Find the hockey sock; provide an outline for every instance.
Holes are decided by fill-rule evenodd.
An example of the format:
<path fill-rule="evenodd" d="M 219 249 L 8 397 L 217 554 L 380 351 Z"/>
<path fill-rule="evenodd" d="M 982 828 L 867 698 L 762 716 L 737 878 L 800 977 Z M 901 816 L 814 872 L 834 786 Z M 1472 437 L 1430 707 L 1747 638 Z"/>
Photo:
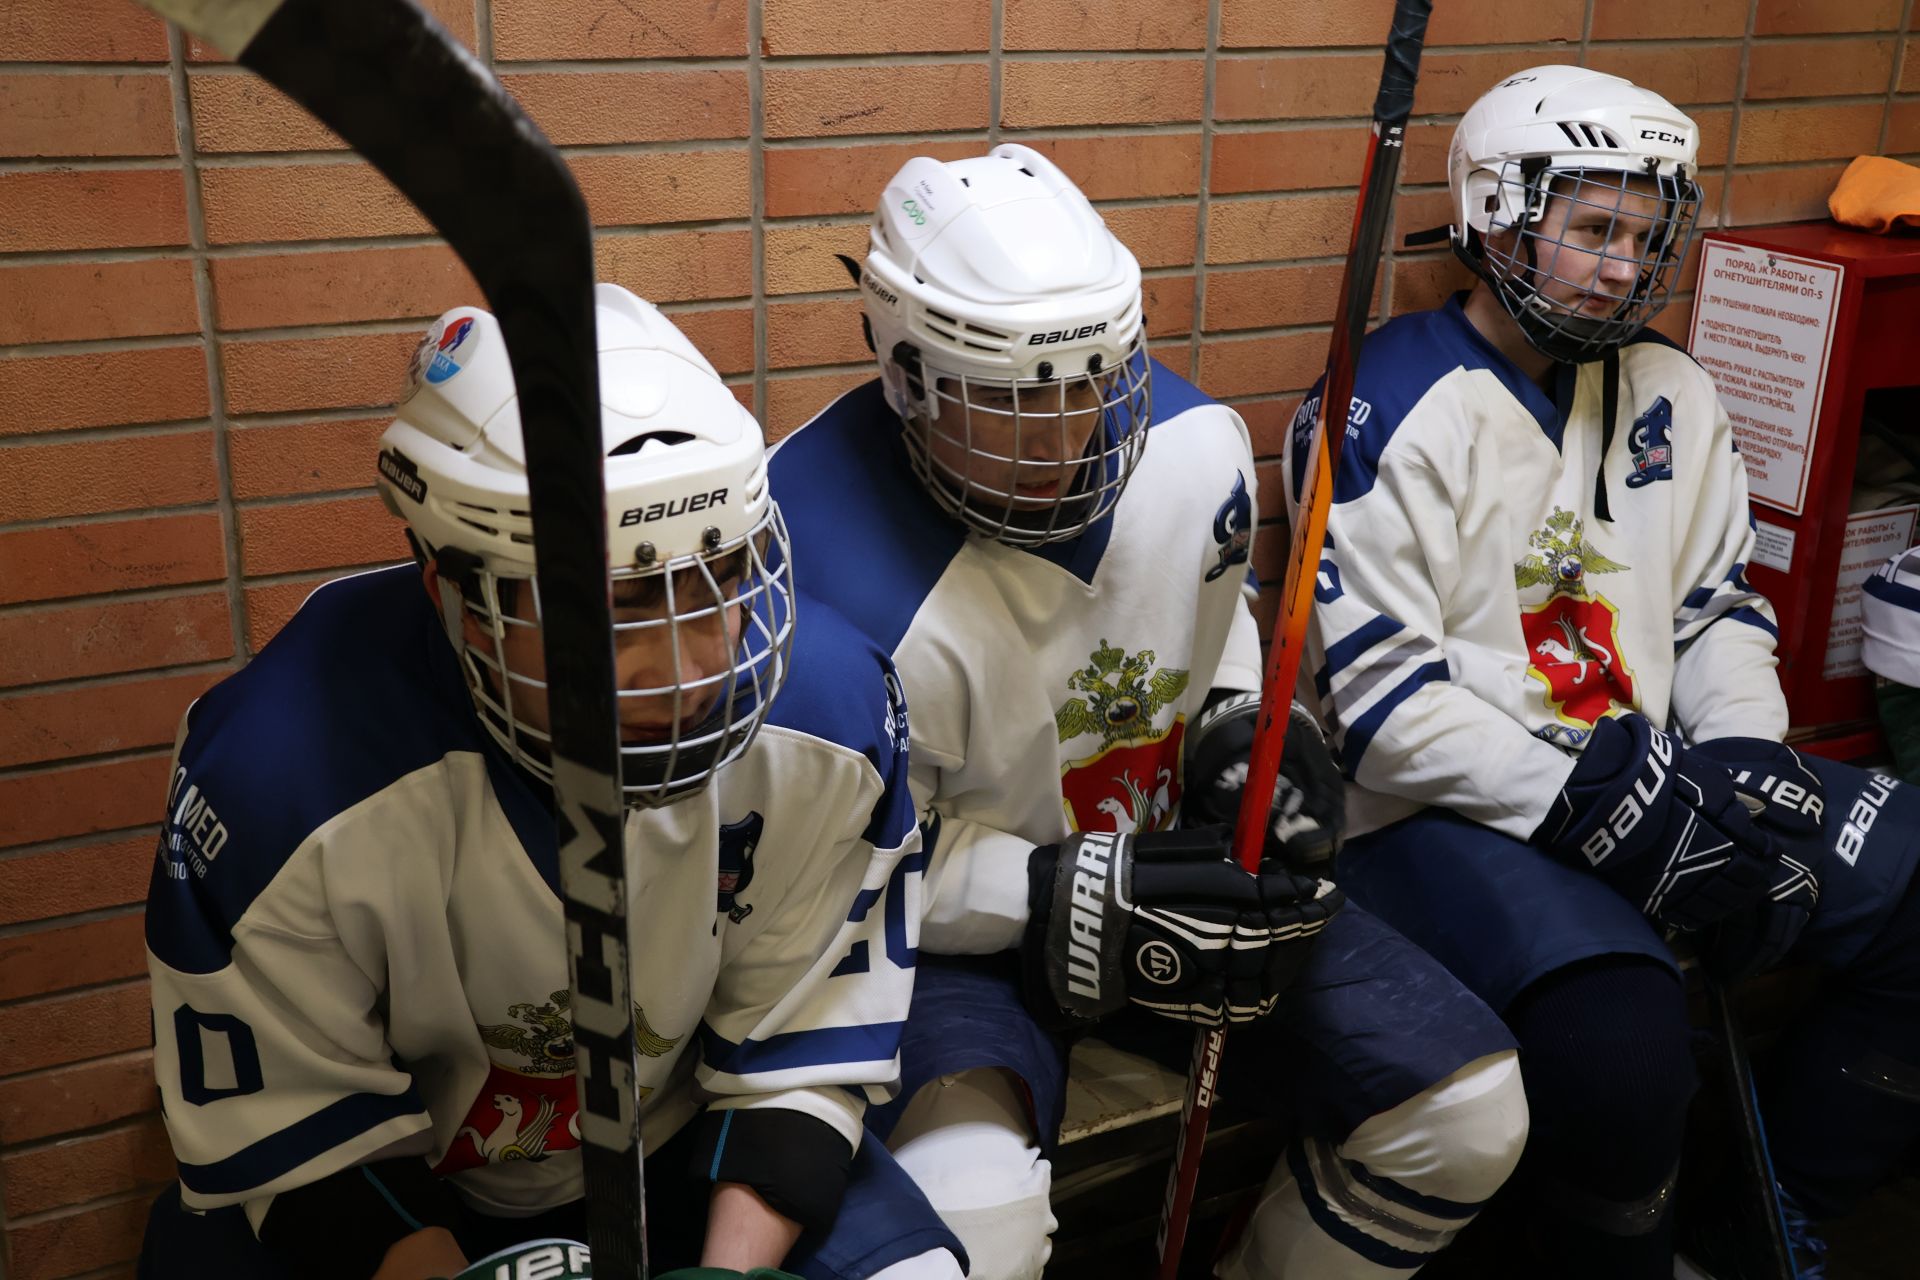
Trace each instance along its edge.
<path fill-rule="evenodd" d="M 1532 1124 L 1527 1149 L 1512 1185 L 1525 1202 L 1540 1274 L 1600 1280 L 1666 1280 L 1673 1272 L 1672 1185 L 1680 1157 L 1687 1107 L 1697 1084 L 1683 987 L 1667 969 L 1642 957 L 1612 956 L 1568 967 L 1539 980 L 1514 1000 L 1504 1016 L 1519 1043 Z"/>
<path fill-rule="evenodd" d="M 1409 1100 L 1360 1124 L 1339 1146 L 1314 1138 L 1298 1138 L 1275 1168 L 1246 1224 L 1215 1268 L 1220 1280 L 1263 1280 L 1283 1276 L 1309 1276 L 1321 1280 L 1376 1280 L 1412 1274 L 1448 1245 L 1512 1171 L 1526 1133 L 1526 1108 L 1515 1054 L 1504 1052 L 1476 1060 Z"/>
<path fill-rule="evenodd" d="M 1051 1166 L 1033 1143 L 1026 1108 L 1009 1073 L 986 1067 L 937 1078 L 914 1095 L 889 1141 L 895 1158 L 968 1251 L 972 1280 L 1038 1280 L 1051 1254 L 1050 1235 L 1057 1225 L 1049 1206 Z"/>

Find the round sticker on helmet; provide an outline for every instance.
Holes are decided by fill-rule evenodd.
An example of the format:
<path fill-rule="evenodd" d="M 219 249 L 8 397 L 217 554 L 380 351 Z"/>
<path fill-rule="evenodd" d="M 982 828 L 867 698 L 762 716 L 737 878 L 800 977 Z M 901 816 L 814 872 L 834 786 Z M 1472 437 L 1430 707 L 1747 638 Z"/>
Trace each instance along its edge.
<path fill-rule="evenodd" d="M 1150 940 L 1142 945 L 1136 953 L 1136 967 L 1143 976 L 1157 985 L 1170 986 L 1178 983 L 1182 974 L 1182 965 L 1177 951 L 1167 943 L 1157 940 Z"/>
<path fill-rule="evenodd" d="M 464 316 L 447 325 L 439 336 L 425 369 L 426 381 L 436 385 L 446 382 L 458 373 L 477 348 L 479 337 L 475 319 L 471 316 Z"/>

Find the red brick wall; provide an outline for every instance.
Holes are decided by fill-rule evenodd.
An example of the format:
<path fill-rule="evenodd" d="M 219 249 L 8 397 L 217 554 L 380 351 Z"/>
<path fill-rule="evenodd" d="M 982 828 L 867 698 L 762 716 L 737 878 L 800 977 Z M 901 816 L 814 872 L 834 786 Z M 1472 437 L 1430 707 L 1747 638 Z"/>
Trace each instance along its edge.
<path fill-rule="evenodd" d="M 0 1194 L 7 1274 L 18 1280 L 127 1274 L 145 1203 L 170 1170 L 150 1075 L 139 914 L 174 723 L 188 700 L 266 641 L 316 580 L 401 555 L 399 533 L 370 494 L 370 452 L 422 320 L 476 296 L 468 276 L 389 187 L 283 99 L 121 0 L 0 0 Z M 862 250 L 864 212 L 890 169 L 918 150 L 949 158 L 1016 137 L 1048 150 L 1081 183 L 1146 266 L 1155 352 L 1245 413 L 1265 453 L 1321 361 L 1389 0 L 432 0 L 431 8 L 494 65 L 573 162 L 601 230 L 602 272 L 666 306 L 779 433 L 867 374 L 853 294 L 831 252 Z M 1865 151 L 1920 158 L 1920 72 L 1910 0 L 1439 0 L 1405 170 L 1401 231 L 1444 221 L 1444 145 L 1453 119 L 1498 75 L 1542 61 L 1580 61 L 1641 80 L 1691 108 L 1703 124 L 1710 210 L 1735 224 L 1818 216 L 1845 161 Z M 1382 311 L 1428 306 L 1461 277 L 1445 254 L 1392 252 L 1382 276 Z M 1689 310 L 1683 299 L 1661 324 L 1676 332 Z"/>

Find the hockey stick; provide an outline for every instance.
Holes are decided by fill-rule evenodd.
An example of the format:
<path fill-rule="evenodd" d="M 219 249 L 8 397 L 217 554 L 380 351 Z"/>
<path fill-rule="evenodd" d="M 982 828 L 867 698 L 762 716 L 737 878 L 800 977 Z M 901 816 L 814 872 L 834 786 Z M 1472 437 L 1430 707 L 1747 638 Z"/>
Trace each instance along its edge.
<path fill-rule="evenodd" d="M 1734 1114 L 1743 1138 L 1743 1163 L 1750 1190 L 1759 1203 L 1765 1223 L 1763 1261 L 1769 1280 L 1796 1280 L 1798 1271 L 1787 1236 L 1785 1218 L 1758 1103 L 1757 1092 L 1742 1029 L 1725 987 L 1703 964 L 1701 969 L 1711 1017 L 1719 1034 Z"/>
<path fill-rule="evenodd" d="M 378 168 L 433 224 L 472 272 L 501 326 L 517 387 L 527 456 L 541 616 L 547 654 L 560 876 L 565 908 L 586 1207 L 595 1274 L 606 1280 L 636 1280 L 646 1274 L 644 1208 L 634 1057 L 628 927 L 595 329 L 592 231 L 585 204 L 565 162 L 487 70 L 410 0 L 142 0 L 150 8 L 220 47 L 323 121 Z"/>
<path fill-rule="evenodd" d="M 1250 871 L 1257 870 L 1262 855 L 1296 680 L 1302 656 L 1332 495 L 1332 478 L 1344 440 L 1358 351 L 1366 329 L 1378 262 L 1384 241 L 1432 0 L 1396 0 L 1358 201 L 1332 329 L 1328 360 L 1288 557 L 1285 584 L 1262 687 L 1259 716 L 1233 842 L 1235 859 Z M 1192 1204 L 1225 1034 L 1220 1027 L 1197 1034 L 1175 1155 L 1164 1204 L 1159 1239 L 1158 1280 L 1175 1280 Z M 1337 406 L 1336 429 L 1328 431 L 1329 406 Z"/>

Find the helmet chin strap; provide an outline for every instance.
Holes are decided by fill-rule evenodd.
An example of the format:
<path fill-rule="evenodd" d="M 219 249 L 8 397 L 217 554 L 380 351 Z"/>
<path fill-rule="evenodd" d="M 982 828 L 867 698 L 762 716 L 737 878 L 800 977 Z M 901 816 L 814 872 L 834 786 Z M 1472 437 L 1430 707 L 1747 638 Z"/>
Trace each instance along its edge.
<path fill-rule="evenodd" d="M 1607 463 L 1616 431 L 1619 402 L 1618 384 L 1619 378 L 1619 362 L 1618 347 L 1608 349 L 1603 358 L 1602 375 L 1603 429 L 1602 444 L 1595 482 L 1594 511 L 1596 518 L 1612 523 L 1606 476 Z"/>

